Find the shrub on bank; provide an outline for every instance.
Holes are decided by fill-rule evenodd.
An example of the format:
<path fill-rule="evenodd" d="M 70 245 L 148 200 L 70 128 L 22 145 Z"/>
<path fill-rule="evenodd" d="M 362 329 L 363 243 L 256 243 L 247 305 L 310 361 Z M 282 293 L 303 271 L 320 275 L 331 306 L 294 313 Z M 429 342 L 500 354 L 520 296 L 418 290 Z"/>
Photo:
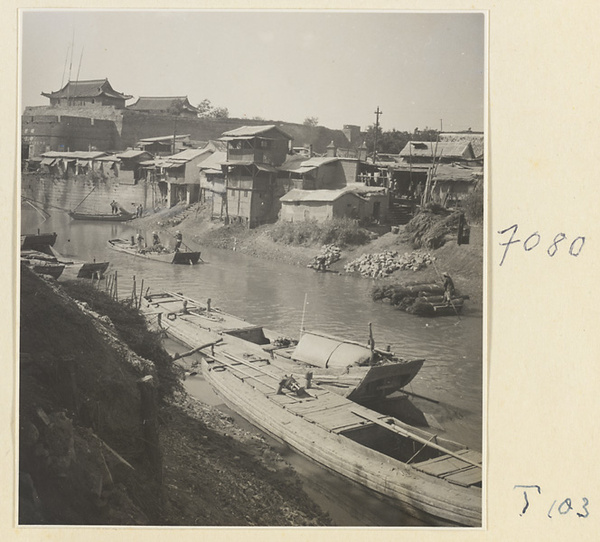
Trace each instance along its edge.
<path fill-rule="evenodd" d="M 344 218 L 329 220 L 321 223 L 316 221 L 290 222 L 278 222 L 270 229 L 270 235 L 274 242 L 291 245 L 333 244 L 342 247 L 350 245 L 361 245 L 367 243 L 370 239 L 369 232 L 360 227 L 356 221 Z"/>
<path fill-rule="evenodd" d="M 158 389 L 159 397 L 170 397 L 180 386 L 179 378 L 174 370 L 171 358 L 162 345 L 162 339 L 159 333 L 150 331 L 142 314 L 136 309 L 114 300 L 106 293 L 82 282 L 74 281 L 66 281 L 62 283 L 64 290 L 73 298 L 86 303 L 94 311 L 104 316 L 108 316 L 115 327 L 120 337 L 127 346 L 138 355 L 154 363 L 158 378 Z"/>

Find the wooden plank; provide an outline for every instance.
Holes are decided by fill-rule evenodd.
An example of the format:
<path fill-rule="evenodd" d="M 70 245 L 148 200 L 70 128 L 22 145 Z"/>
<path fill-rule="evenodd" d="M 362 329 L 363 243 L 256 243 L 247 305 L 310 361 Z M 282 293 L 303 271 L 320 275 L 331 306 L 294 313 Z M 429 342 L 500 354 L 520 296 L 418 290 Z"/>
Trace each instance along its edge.
<path fill-rule="evenodd" d="M 459 472 L 443 477 L 447 481 L 461 485 L 467 487 L 480 483 L 482 480 L 482 475 L 481 470 L 474 467 L 469 467 L 464 469 Z"/>

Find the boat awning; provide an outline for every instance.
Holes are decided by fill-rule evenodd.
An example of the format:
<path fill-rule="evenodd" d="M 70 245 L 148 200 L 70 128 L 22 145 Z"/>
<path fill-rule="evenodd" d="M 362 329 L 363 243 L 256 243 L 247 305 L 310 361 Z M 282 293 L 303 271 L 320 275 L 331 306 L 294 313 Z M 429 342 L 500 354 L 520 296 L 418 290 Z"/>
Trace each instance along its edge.
<path fill-rule="evenodd" d="M 339 367 L 345 367 L 360 364 L 365 362 L 370 358 L 371 354 L 370 350 L 365 347 L 335 339 L 309 333 L 304 333 L 301 338 L 292 355 L 292 359 L 306 363 L 320 368 Z"/>
<path fill-rule="evenodd" d="M 43 158 L 41 161 L 41 165 L 51 166 L 55 164 L 56 160 L 55 158 Z"/>

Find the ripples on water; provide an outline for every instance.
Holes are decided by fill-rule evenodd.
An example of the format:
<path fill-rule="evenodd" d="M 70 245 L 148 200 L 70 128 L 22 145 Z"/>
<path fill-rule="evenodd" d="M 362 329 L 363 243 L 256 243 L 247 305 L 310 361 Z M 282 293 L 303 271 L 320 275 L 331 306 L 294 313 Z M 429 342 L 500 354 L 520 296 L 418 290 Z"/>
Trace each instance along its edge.
<path fill-rule="evenodd" d="M 413 391 L 441 401 L 439 405 L 420 401 L 419 407 L 430 408 L 433 414 L 443 419 L 447 436 L 481 450 L 482 400 L 482 322 L 480 310 L 471 311 L 477 316 L 470 316 L 467 302 L 466 313 L 459 318 L 450 316 L 430 319 L 412 316 L 381 303 L 374 303 L 369 296 L 375 281 L 352 276 L 329 273 L 316 273 L 310 269 L 282 264 L 223 250 L 200 248 L 205 264 L 194 266 L 169 265 L 145 260 L 110 250 L 107 246 L 107 239 L 118 237 L 130 238 L 139 231 L 129 224 L 74 222 L 64 213 L 55 211 L 47 222 L 41 223 L 39 214 L 25 209 L 22 213 L 23 233 L 56 231 L 59 235 L 55 248 L 64 255 L 81 260 L 111 261 L 111 270 L 118 270 L 121 296 L 130 296 L 133 274 L 139 286 L 144 279 L 144 287 L 154 292 L 165 290 L 177 291 L 197 300 L 211 299 L 214 306 L 288 336 L 297 337 L 304 317 L 304 327 L 363 342 L 368 338 L 368 323 L 372 322 L 375 341 L 379 347 L 389 346 L 402 357 L 426 358 L 426 363 L 409 388 Z M 165 245 L 174 242 L 166 232 L 159 232 Z M 147 240 L 151 237 L 151 231 L 141 231 Z"/>

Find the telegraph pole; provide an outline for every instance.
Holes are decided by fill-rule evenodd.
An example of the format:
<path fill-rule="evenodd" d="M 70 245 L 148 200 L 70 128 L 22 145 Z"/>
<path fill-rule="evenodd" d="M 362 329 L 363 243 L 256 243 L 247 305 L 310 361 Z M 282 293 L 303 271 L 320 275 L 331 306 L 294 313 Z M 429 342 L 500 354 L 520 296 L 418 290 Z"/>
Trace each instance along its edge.
<path fill-rule="evenodd" d="M 374 141 L 373 162 L 374 163 L 376 162 L 377 154 L 377 143 L 379 127 L 379 116 L 382 115 L 382 110 L 381 112 L 378 105 L 375 113 L 376 117 L 375 132 Z"/>

